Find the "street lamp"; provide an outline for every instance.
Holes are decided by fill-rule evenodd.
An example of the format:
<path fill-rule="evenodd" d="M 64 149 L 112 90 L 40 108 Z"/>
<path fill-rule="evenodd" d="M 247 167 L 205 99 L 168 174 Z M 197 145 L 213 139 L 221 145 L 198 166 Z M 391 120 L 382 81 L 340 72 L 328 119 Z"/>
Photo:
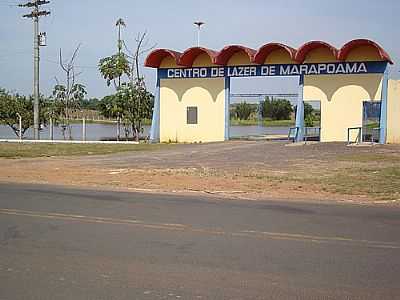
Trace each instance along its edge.
<path fill-rule="evenodd" d="M 194 25 L 196 25 L 198 30 L 197 33 L 197 46 L 200 47 L 200 34 L 201 28 L 205 23 L 201 21 L 198 21 L 194 22 Z"/>

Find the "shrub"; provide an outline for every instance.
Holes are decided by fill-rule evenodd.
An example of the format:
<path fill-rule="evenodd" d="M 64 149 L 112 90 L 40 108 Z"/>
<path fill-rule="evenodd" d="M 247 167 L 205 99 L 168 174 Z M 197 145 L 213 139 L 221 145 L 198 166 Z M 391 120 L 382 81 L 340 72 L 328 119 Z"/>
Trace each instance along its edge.
<path fill-rule="evenodd" d="M 289 120 L 291 117 L 291 113 L 293 112 L 293 108 L 289 100 L 283 99 L 269 99 L 269 97 L 267 97 L 263 103 L 262 101 L 261 110 L 261 111 L 263 118 L 269 118 L 273 120 Z"/>
<path fill-rule="evenodd" d="M 237 104 L 237 105 L 235 109 L 235 115 L 237 119 L 242 120 L 249 120 L 251 115 L 251 114 L 255 112 L 255 110 L 252 105 L 245 102 L 244 102 Z"/>

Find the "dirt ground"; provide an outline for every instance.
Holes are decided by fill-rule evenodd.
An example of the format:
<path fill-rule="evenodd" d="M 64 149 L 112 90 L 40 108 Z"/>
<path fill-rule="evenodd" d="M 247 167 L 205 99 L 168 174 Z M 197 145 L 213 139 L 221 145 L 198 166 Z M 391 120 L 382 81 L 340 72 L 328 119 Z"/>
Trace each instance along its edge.
<path fill-rule="evenodd" d="M 348 146 L 342 143 L 320 143 L 304 145 L 297 145 L 280 142 L 252 141 L 231 141 L 225 143 L 177 145 L 153 151 L 139 151 L 97 156 L 37 158 L 33 159 L 0 159 L 0 181 L 65 185 L 156 192 L 183 193 L 202 193 L 223 196 L 252 199 L 269 199 L 335 201 L 400 205 L 400 145 Z"/>

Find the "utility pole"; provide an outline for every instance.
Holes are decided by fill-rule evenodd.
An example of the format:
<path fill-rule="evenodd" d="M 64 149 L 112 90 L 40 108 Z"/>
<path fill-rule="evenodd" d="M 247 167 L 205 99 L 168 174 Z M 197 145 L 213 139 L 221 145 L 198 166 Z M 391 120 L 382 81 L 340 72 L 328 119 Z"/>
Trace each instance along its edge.
<path fill-rule="evenodd" d="M 20 7 L 29 8 L 33 9 L 30 14 L 23 15 L 24 18 L 28 18 L 33 19 L 34 31 L 34 85 L 33 89 L 34 103 L 34 140 L 40 140 L 39 131 L 39 98 L 40 94 L 39 85 L 40 72 L 39 68 L 40 54 L 40 46 L 46 46 L 42 39 L 46 36 L 45 33 L 39 33 L 39 18 L 42 16 L 46 16 L 51 13 L 48 11 L 40 11 L 40 6 L 51 3 L 49 1 L 43 0 L 31 0 L 33 1 L 18 5 Z"/>

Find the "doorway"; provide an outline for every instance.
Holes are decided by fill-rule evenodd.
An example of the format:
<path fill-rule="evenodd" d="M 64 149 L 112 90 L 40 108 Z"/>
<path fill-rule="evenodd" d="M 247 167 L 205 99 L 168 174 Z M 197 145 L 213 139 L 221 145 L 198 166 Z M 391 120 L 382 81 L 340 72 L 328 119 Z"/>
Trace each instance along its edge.
<path fill-rule="evenodd" d="M 230 103 L 230 139 L 264 139 L 268 140 L 275 139 L 287 139 L 290 128 L 295 126 L 295 108 L 298 97 L 298 84 L 299 80 L 297 76 L 278 77 L 260 77 L 247 78 L 241 77 L 231 78 Z"/>
<path fill-rule="evenodd" d="M 363 101 L 363 113 L 362 136 L 362 141 L 365 142 L 378 143 L 380 139 L 380 129 L 381 107 L 381 102 L 375 101 Z"/>
<path fill-rule="evenodd" d="M 321 101 L 317 100 L 308 100 L 304 102 L 304 141 L 315 141 L 319 142 L 321 139 Z"/>

